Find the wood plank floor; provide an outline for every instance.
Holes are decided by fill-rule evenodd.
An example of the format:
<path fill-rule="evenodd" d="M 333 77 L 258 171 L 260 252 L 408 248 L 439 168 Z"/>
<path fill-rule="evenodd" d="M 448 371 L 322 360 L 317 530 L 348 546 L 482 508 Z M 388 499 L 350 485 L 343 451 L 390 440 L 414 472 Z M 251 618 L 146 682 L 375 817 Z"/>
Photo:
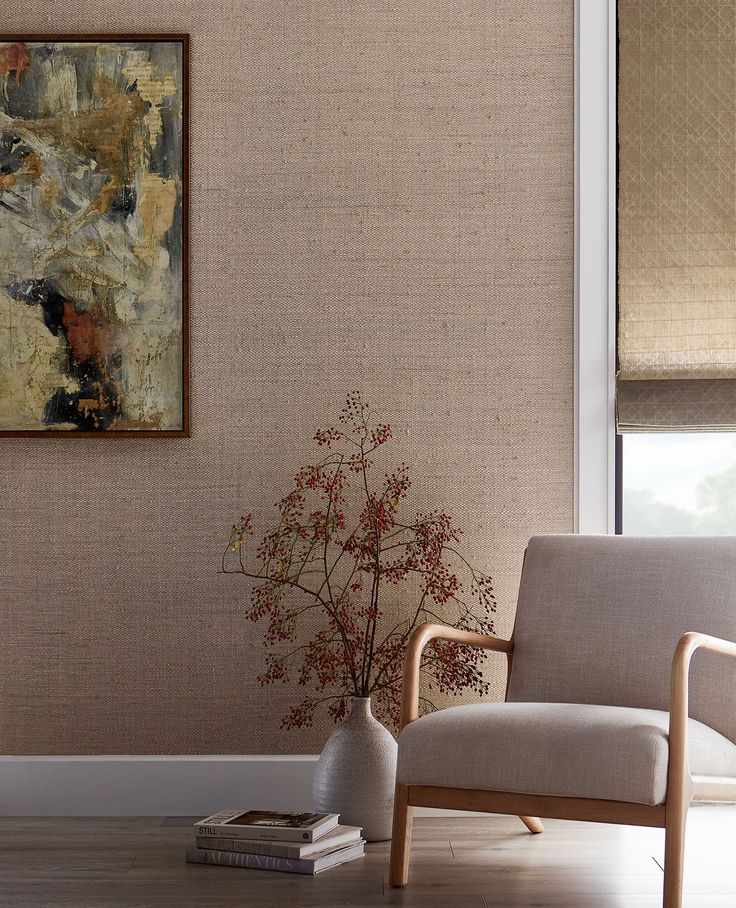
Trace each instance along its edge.
<path fill-rule="evenodd" d="M 0 821 L 0 904 L 5 908 L 217 908 L 282 908 L 287 905 L 315 908 L 373 908 L 377 906 L 404 906 L 408 908 L 522 908 L 610 908 L 655 908 L 661 904 L 663 831 L 547 820 L 545 834 L 531 837 L 517 819 L 501 817 L 418 818 L 415 823 L 410 884 L 405 890 L 390 890 L 387 881 L 389 843 L 371 845 L 365 858 L 313 877 L 184 864 L 184 851 L 191 838 L 191 818 L 93 819 L 4 819 Z M 687 844 L 686 901 L 688 908 L 736 907 L 736 806 L 699 806 L 691 809 Z"/>

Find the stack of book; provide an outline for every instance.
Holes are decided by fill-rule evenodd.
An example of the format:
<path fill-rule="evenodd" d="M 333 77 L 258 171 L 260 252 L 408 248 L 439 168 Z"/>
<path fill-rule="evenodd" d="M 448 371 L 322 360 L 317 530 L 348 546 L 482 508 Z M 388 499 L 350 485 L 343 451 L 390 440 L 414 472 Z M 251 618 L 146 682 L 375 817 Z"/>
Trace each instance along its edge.
<path fill-rule="evenodd" d="M 363 856 L 365 843 L 359 827 L 338 825 L 339 815 L 315 813 L 285 813 L 261 811 L 223 810 L 194 824 L 195 845 L 187 850 L 186 858 L 188 862 L 307 874 L 314 874 Z"/>

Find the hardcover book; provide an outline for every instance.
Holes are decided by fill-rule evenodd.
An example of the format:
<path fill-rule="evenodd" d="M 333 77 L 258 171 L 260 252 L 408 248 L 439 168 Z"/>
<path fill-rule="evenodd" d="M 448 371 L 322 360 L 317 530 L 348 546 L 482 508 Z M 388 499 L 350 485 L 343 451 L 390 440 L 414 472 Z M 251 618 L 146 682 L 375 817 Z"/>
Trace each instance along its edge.
<path fill-rule="evenodd" d="M 206 836 L 219 836 L 230 838 L 253 839 L 263 841 L 293 841 L 310 843 L 319 839 L 337 826 L 339 815 L 307 812 L 299 813 L 285 813 L 270 811 L 249 811 L 224 809 L 213 815 L 202 820 L 195 824 L 195 835 Z"/>
<path fill-rule="evenodd" d="M 195 839 L 197 848 L 256 854 L 267 856 L 301 859 L 312 857 L 319 852 L 341 848 L 359 842 L 361 838 L 361 828 L 339 825 L 313 843 L 262 841 L 252 839 L 232 838 L 210 835 L 197 835 Z"/>
<path fill-rule="evenodd" d="M 362 856 L 364 852 L 364 840 L 341 849 L 320 852 L 307 859 L 288 858 L 209 849 L 189 848 L 186 853 L 186 862 L 239 867 L 251 869 L 266 870 L 306 874 L 315 874 L 330 868 L 353 860 Z"/>

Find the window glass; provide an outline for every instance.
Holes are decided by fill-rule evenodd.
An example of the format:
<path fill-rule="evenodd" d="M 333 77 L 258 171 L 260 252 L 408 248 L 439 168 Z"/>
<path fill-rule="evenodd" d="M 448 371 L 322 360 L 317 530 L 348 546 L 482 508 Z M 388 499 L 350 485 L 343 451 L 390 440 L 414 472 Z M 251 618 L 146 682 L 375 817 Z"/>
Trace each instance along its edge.
<path fill-rule="evenodd" d="M 652 434 L 624 434 L 622 443 L 623 533 L 631 535 L 736 535 L 736 433 L 672 433 Z"/>

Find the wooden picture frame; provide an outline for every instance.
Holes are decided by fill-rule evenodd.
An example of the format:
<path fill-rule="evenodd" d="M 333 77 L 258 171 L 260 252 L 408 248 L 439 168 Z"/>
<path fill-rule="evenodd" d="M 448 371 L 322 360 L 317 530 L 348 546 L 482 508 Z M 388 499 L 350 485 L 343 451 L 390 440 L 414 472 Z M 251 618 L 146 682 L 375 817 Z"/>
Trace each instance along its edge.
<path fill-rule="evenodd" d="M 37 204 L 47 223 L 46 248 L 36 235 L 28 245 L 41 249 L 41 259 L 54 259 L 45 271 L 32 262 L 12 262 L 0 239 L 0 306 L 9 299 L 24 319 L 35 306 L 33 335 L 13 361 L 14 340 L 0 336 L 0 437 L 190 437 L 189 341 L 189 103 L 190 73 L 189 35 L 184 33 L 33 34 L 0 34 L 0 219 L 12 222 L 13 238 L 23 231 L 23 215 L 30 204 Z M 56 341 L 43 351 L 49 369 L 33 371 L 33 395 L 22 397 L 25 356 L 46 326 Z M 76 276 L 63 257 L 82 264 L 79 303 L 66 295 Z M 135 275 L 135 281 L 115 283 L 120 250 L 125 253 L 118 272 Z M 3 383 L 15 382 L 11 404 L 3 400 Z M 71 186 L 58 185 L 66 162 Z M 11 426 L 16 399 L 25 408 Z M 30 70 L 34 81 L 24 85 L 23 74 Z M 85 254 L 102 260 L 88 267 Z M 52 69 L 46 62 L 56 54 L 59 62 Z M 40 402 L 47 390 L 50 395 L 40 414 Z M 58 424 L 57 414 L 72 419 Z M 112 132 L 118 122 L 119 144 Z M 15 193 L 4 201 L 4 189 Z"/>

